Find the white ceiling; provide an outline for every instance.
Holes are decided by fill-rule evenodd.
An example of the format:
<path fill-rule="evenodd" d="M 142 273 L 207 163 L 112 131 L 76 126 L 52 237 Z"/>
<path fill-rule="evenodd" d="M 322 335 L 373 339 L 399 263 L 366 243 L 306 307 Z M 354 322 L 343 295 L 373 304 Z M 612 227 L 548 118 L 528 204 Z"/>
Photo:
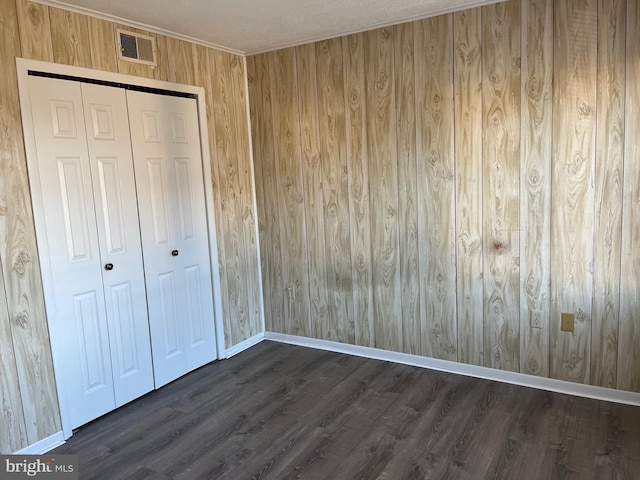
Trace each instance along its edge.
<path fill-rule="evenodd" d="M 35 0 L 43 3 L 98 16 L 155 32 L 167 34 L 241 54 L 252 54 L 371 29 L 495 2 L 503 0 L 63 0 Z"/>

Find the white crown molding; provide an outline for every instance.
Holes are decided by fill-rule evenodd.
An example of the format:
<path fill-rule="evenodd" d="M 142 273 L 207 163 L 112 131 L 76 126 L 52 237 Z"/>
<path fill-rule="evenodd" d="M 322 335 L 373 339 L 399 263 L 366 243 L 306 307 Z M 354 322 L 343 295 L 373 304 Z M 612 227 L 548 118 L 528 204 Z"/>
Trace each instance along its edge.
<path fill-rule="evenodd" d="M 243 55 L 250 56 L 293 47 L 306 44 L 313 43 L 358 33 L 365 32 L 381 28 L 412 22 L 442 15 L 507 1 L 508 0 L 475 0 L 462 6 L 451 8 L 443 8 L 432 11 L 426 14 L 416 15 L 388 21 L 371 24 L 361 28 L 350 30 L 336 34 L 324 35 L 316 36 L 307 38 L 300 41 L 285 43 L 267 49 L 263 49 L 246 51 Z"/>
<path fill-rule="evenodd" d="M 387 361 L 435 370 L 439 371 L 506 383 L 605 401 L 631 405 L 640 406 L 640 393 L 612 389 L 535 376 L 454 362 L 366 347 L 350 345 L 337 342 L 309 338 L 270 332 L 265 332 L 265 339 L 278 342 L 342 353 L 373 359 Z"/>
<path fill-rule="evenodd" d="M 90 9 L 68 4 L 64 2 L 56 0 L 30 0 L 36 3 L 73 12 L 117 23 L 122 25 L 147 31 L 151 33 L 158 34 L 170 37 L 228 53 L 244 57 L 245 53 L 241 51 L 231 48 L 205 41 L 192 37 L 142 23 L 103 13 Z"/>

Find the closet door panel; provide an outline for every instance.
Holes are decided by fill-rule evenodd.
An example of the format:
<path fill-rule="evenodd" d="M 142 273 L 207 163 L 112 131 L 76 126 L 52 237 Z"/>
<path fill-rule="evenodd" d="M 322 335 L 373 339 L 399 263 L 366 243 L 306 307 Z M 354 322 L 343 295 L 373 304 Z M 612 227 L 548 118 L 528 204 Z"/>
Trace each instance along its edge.
<path fill-rule="evenodd" d="M 171 196 L 165 162 L 161 150 L 161 144 L 147 140 L 146 136 L 134 143 L 137 188 L 140 213 L 140 225 L 143 242 L 143 254 L 145 270 L 148 308 L 154 370 L 154 377 L 156 388 L 166 384 L 184 374 L 188 371 L 187 348 L 184 326 L 187 325 L 185 313 L 180 304 L 184 289 L 171 252 L 175 246 L 173 230 L 174 226 L 170 213 Z M 135 148 L 135 143 L 143 143 L 149 156 L 140 160 L 140 148 Z M 154 128 L 156 119 L 148 113 L 140 118 L 154 118 Z M 132 137 L 136 136 L 134 123 L 132 118 Z M 154 131 L 152 138 L 158 138 Z"/>
<path fill-rule="evenodd" d="M 128 90 L 127 94 L 138 199 L 151 328 L 156 387 L 177 377 L 178 364 L 184 365 L 184 373 L 216 359 L 212 287 L 198 122 L 196 103 L 193 99 L 164 96 Z M 169 307 L 174 305 L 162 297 L 167 295 L 160 286 L 160 279 L 171 273 L 173 297 L 175 301 L 175 318 Z M 167 339 L 159 340 L 173 331 L 169 326 L 177 325 L 177 341 L 180 347 L 170 355 L 167 349 Z"/>
<path fill-rule="evenodd" d="M 193 349 L 207 342 L 207 327 L 205 321 L 206 318 L 202 310 L 202 302 L 200 298 L 200 294 L 203 290 L 201 283 L 201 277 L 202 273 L 198 265 L 194 265 L 184 269 L 186 288 L 186 304 L 189 317 L 193 319 L 190 323 L 189 340 L 189 348 Z"/>
<path fill-rule="evenodd" d="M 171 167 L 173 184 L 171 189 L 173 196 L 171 216 L 175 219 L 175 244 L 180 253 L 174 260 L 180 271 L 180 278 L 185 289 L 182 298 L 182 310 L 188 313 L 188 323 L 185 330 L 188 353 L 188 369 L 192 370 L 212 361 L 216 358 L 216 348 L 214 327 L 213 296 L 203 179 L 203 171 L 196 100 L 177 97 L 165 97 L 165 118 L 169 119 L 166 137 L 167 160 Z"/>
<path fill-rule="evenodd" d="M 141 182 L 148 184 L 149 197 L 148 201 L 150 208 L 150 219 L 153 223 L 154 238 L 156 247 L 169 247 L 171 242 L 170 237 L 170 222 L 168 208 L 169 203 L 166 177 L 163 160 L 162 158 L 147 158 L 146 178 L 142 177 Z M 140 222 L 143 226 L 146 222 L 143 218 Z"/>
<path fill-rule="evenodd" d="M 45 232 L 38 232 L 39 250 L 48 253 L 47 263 L 54 281 L 50 288 L 54 300 L 48 303 L 49 328 L 66 333 L 56 336 L 63 343 L 54 350 L 57 381 L 64 386 L 61 391 L 71 416 L 72 429 L 115 408 L 113 383 L 111 371 L 110 349 L 102 280 L 99 273 L 101 264 L 92 194 L 80 85 L 74 82 L 30 76 L 30 93 L 40 189 L 43 211 L 36 213 L 42 216 Z"/>
<path fill-rule="evenodd" d="M 81 156 L 55 155 L 54 159 L 57 169 L 57 176 L 52 177 L 60 182 L 57 186 L 48 185 L 46 190 L 53 190 L 58 187 L 60 205 L 61 209 L 57 213 L 61 214 L 65 232 L 64 239 L 69 262 L 76 262 L 91 261 L 95 248 L 95 242 L 90 231 L 94 225 L 89 225 L 89 215 L 87 209 L 87 193 L 84 188 L 83 158 Z"/>
<path fill-rule="evenodd" d="M 152 390 L 154 386 L 143 265 L 128 116 L 125 91 L 119 88 L 90 84 L 81 84 L 82 93 L 98 233 L 107 314 L 116 405 L 120 406 Z"/>

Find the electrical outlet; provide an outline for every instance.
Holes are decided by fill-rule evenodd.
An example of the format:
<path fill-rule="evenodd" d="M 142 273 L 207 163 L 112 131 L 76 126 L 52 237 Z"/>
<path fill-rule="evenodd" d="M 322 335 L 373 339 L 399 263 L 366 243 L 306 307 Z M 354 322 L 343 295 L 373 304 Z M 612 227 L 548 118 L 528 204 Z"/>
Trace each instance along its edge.
<path fill-rule="evenodd" d="M 561 315 L 561 330 L 564 331 L 570 332 L 574 332 L 575 320 L 575 314 L 573 313 L 567 313 L 563 312 Z"/>
<path fill-rule="evenodd" d="M 532 310 L 530 314 L 530 326 L 533 328 L 541 329 L 542 327 L 542 320 L 543 312 L 539 310 Z"/>

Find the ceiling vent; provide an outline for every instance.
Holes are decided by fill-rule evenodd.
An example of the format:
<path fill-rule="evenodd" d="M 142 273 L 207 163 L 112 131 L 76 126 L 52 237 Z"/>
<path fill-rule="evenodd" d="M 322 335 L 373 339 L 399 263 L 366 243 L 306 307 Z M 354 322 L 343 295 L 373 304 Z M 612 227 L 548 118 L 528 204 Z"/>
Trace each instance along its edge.
<path fill-rule="evenodd" d="M 119 59 L 149 65 L 156 66 L 156 50 L 155 39 L 152 37 L 128 31 L 117 29 L 116 36 Z"/>

